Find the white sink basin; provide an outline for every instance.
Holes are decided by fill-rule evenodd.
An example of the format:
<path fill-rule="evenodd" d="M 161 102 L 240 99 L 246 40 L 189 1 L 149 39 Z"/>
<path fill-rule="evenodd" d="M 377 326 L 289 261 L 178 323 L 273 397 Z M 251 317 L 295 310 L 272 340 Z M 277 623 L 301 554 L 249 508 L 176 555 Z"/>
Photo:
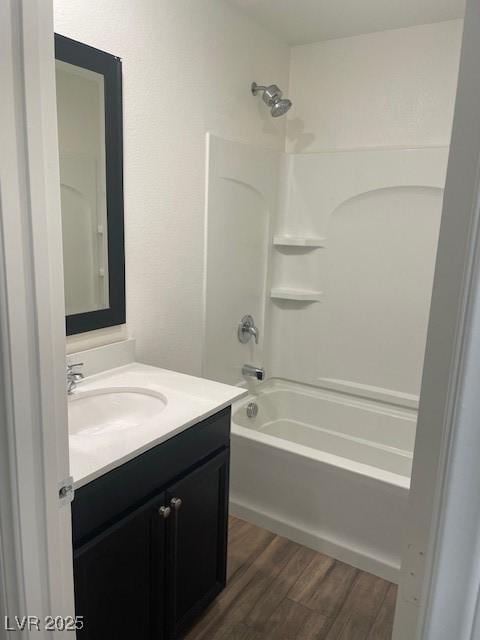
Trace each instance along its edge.
<path fill-rule="evenodd" d="M 167 405 L 167 398 L 161 393 L 140 388 L 104 388 L 83 392 L 79 391 L 75 392 L 69 397 L 68 408 L 69 434 L 74 435 L 87 433 L 91 435 L 118 432 L 142 426 L 149 422 L 161 413 Z"/>

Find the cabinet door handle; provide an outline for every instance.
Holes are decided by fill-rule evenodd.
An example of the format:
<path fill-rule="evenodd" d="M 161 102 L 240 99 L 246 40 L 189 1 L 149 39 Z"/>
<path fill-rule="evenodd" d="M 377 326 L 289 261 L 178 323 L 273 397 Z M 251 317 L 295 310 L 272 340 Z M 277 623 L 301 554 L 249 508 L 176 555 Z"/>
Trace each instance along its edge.
<path fill-rule="evenodd" d="M 161 518 L 166 519 L 170 516 L 171 510 L 172 509 L 168 506 L 161 506 L 158 511 L 159 514 Z"/>
<path fill-rule="evenodd" d="M 171 499 L 170 504 L 173 510 L 177 511 L 181 508 L 182 504 L 182 500 L 183 499 L 174 497 L 174 498 Z"/>

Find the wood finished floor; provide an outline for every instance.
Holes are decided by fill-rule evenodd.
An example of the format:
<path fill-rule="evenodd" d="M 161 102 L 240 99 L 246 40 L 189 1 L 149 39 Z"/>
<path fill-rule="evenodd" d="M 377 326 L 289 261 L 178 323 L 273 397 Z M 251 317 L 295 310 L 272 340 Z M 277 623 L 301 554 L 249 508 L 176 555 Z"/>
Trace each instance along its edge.
<path fill-rule="evenodd" d="M 228 585 L 188 634 L 185 640 L 391 640 L 396 594 L 396 586 L 386 581 L 323 555 L 232 516 L 229 523 L 229 542 Z"/>

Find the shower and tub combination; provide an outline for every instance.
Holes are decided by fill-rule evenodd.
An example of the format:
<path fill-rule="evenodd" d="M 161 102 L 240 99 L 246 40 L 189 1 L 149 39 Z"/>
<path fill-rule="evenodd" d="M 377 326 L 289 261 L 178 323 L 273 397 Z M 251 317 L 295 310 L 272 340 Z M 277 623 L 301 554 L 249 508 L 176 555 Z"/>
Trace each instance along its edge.
<path fill-rule="evenodd" d="M 371 149 L 310 153 L 285 153 L 208 136 L 208 158 L 203 375 L 217 380 L 246 386 L 250 394 L 234 406 L 232 423 L 231 512 L 275 532 L 392 581 L 398 580 L 415 436 L 419 392 L 448 148 Z M 276 86 L 258 87 L 254 84 L 251 92 L 263 91 L 263 100 L 275 117 L 293 107 Z"/>

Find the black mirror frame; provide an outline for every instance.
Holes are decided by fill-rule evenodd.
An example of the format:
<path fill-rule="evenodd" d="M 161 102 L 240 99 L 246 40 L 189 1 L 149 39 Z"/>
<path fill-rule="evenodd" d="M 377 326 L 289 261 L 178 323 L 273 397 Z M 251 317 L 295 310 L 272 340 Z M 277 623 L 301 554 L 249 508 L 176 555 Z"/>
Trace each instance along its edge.
<path fill-rule="evenodd" d="M 66 335 L 72 335 L 107 327 L 124 324 L 126 319 L 125 290 L 124 210 L 123 199 L 123 127 L 122 104 L 122 67 L 120 58 L 55 33 L 55 58 L 64 62 L 96 72 L 104 76 L 105 107 L 106 191 L 109 303 L 108 308 L 66 316 Z"/>

